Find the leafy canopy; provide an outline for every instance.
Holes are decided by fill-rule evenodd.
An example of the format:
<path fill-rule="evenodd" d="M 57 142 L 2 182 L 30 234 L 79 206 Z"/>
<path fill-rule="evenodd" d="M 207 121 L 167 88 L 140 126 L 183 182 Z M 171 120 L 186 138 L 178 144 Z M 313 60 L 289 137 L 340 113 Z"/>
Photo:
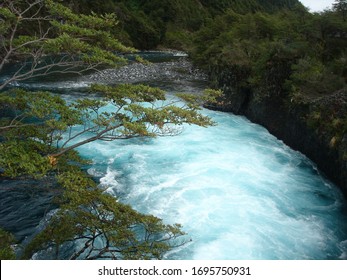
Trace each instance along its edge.
<path fill-rule="evenodd" d="M 34 77 L 57 73 L 81 73 L 104 65 L 113 66 L 123 64 L 127 61 L 118 54 L 126 52 L 134 52 L 134 49 L 123 45 L 112 35 L 112 30 L 117 26 L 117 20 L 114 14 L 99 16 L 93 13 L 89 15 L 76 15 L 69 9 L 56 1 L 48 0 L 33 0 L 29 1 L 17 0 L 5 0 L 0 6 L 0 28 L 1 32 L 0 57 L 0 72 L 9 63 L 20 60 L 22 66 L 11 76 L 0 83 L 0 90 L 15 81 L 19 81 Z"/>
<path fill-rule="evenodd" d="M 296 6 L 293 11 L 283 10 L 272 14 L 261 12 L 243 14 L 230 10 L 221 15 L 197 32 L 194 37 L 194 47 L 191 52 L 195 62 L 209 71 L 212 79 L 217 86 L 223 86 L 228 78 L 237 90 L 250 90 L 260 98 L 300 95 L 304 97 L 319 97 L 342 88 L 346 85 L 346 32 L 347 28 L 346 23 L 334 9 L 320 14 L 311 14 L 300 6 Z"/>

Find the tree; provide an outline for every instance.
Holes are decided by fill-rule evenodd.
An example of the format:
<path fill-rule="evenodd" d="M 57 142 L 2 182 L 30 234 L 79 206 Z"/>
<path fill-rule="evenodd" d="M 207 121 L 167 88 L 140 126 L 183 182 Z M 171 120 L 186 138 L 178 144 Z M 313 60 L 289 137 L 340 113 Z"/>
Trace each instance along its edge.
<path fill-rule="evenodd" d="M 333 3 L 333 9 L 338 12 L 341 13 L 343 20 L 346 21 L 347 9 L 347 0 L 335 0 L 335 3 Z"/>
<path fill-rule="evenodd" d="M 37 235 L 25 249 L 23 257 L 28 258 L 35 252 L 39 253 L 43 250 L 53 248 L 51 258 L 58 259 L 140 259 L 161 259 L 164 253 L 176 246 L 181 245 L 187 241 L 174 242 L 175 239 L 183 235 L 179 225 L 165 225 L 160 219 L 150 215 L 140 214 L 129 206 L 118 202 L 111 196 L 102 192 L 90 178 L 86 178 L 84 173 L 76 170 L 60 174 L 57 179 L 66 190 L 61 199 L 66 201 L 52 219 L 47 227 Z M 44 258 L 50 257 L 45 253 Z"/>
<path fill-rule="evenodd" d="M 15 253 L 12 247 L 11 246 L 15 241 L 14 237 L 12 235 L 0 228 L 0 260 L 6 260 L 15 259 Z"/>
<path fill-rule="evenodd" d="M 127 62 L 117 54 L 124 52 L 134 52 L 135 50 L 121 44 L 111 33 L 117 22 L 113 13 L 100 17 L 93 13 L 89 15 L 76 15 L 68 8 L 51 0 L 5 0 L 0 6 L 0 73 L 4 68 L 6 64 L 16 61 L 20 61 L 20 66 L 15 73 L 0 83 L 0 90 L 15 81 L 21 81 L 29 78 L 59 73 L 72 74 L 81 73 L 98 68 L 103 65 L 114 66 Z"/>
<path fill-rule="evenodd" d="M 4 169 L 3 175 L 13 177 L 27 175 L 38 177 L 45 175 L 55 169 L 63 167 L 58 164 L 61 160 L 65 165 L 65 157 L 71 157 L 73 150 L 78 147 L 94 141 L 109 141 L 139 137 L 171 136 L 179 133 L 181 125 L 185 123 L 207 126 L 214 124 L 210 119 L 199 114 L 198 109 L 199 96 L 194 96 L 183 94 L 178 96 L 186 101 L 177 107 L 178 100 L 167 101 L 163 90 L 143 85 L 120 85 L 116 87 L 101 85 L 93 85 L 90 90 L 98 93 L 103 97 L 99 99 L 84 98 L 68 103 L 59 96 L 54 96 L 46 92 L 30 92 L 20 89 L 16 89 L 3 93 L 0 99 L 0 107 L 9 112 L 8 116 L 0 119 L 0 134 L 6 141 L 0 143 L 0 151 L 3 155 L 0 161 L 0 167 Z M 208 91 L 208 96 L 212 96 L 212 91 Z M 208 100 L 203 95 L 201 99 Z"/>
<path fill-rule="evenodd" d="M 94 84 L 89 90 L 98 94 L 101 98 L 84 98 L 70 102 L 48 92 L 29 92 L 23 89 L 11 88 L 11 83 L 48 74 L 65 73 L 79 73 L 105 65 L 116 66 L 127 62 L 118 53 L 135 51 L 119 43 L 110 32 L 116 23 L 113 15 L 97 16 L 93 14 L 89 16 L 73 14 L 68 8 L 50 0 L 5 1 L 0 8 L 0 28 L 2 32 L 0 55 L 0 73 L 11 62 L 20 61 L 22 65 L 10 76 L 4 79 L 0 87 L 0 108 L 3 113 L 0 117 L 0 165 L 1 175 L 18 179 L 32 177 L 39 179 L 45 176 L 62 188 L 56 195 L 60 207 L 44 229 L 24 248 L 22 256 L 29 259 L 33 253 L 54 247 L 53 258 L 77 259 L 81 258 L 90 259 L 102 258 L 119 259 L 145 259 L 162 258 L 164 253 L 171 248 L 184 244 L 186 240 L 174 241 L 184 234 L 178 225 L 165 225 L 159 218 L 138 213 L 130 207 L 119 202 L 104 192 L 81 168 L 88 163 L 78 155 L 75 149 L 80 146 L 95 141 L 109 141 L 139 137 L 152 137 L 178 134 L 183 123 L 207 126 L 214 124 L 210 119 L 201 115 L 198 110 L 201 100 L 212 100 L 219 92 L 208 91 L 206 96 L 178 95 L 176 100 L 166 100 L 164 92 L 158 89 L 142 85 L 122 85 L 115 87 Z"/>

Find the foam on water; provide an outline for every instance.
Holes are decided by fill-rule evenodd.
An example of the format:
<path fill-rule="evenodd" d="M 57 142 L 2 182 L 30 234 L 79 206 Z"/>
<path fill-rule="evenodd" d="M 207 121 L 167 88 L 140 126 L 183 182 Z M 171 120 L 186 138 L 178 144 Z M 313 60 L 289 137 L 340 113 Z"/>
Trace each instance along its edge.
<path fill-rule="evenodd" d="M 76 79 L 75 81 L 53 81 L 37 83 L 38 82 L 26 82 L 28 83 L 22 82 L 14 82 L 10 84 L 10 86 L 24 88 L 30 90 L 39 90 L 52 91 L 52 90 L 56 91 L 63 90 L 80 89 L 84 89 L 89 87 L 92 83 L 92 82 L 85 81 L 81 81 Z"/>
<path fill-rule="evenodd" d="M 292 150 L 267 132 L 263 127 L 251 123 L 244 118 L 225 113 L 206 111 L 203 112 L 212 117 L 219 125 L 207 129 L 194 126 L 187 126 L 182 134 L 174 137 L 151 139 L 137 139 L 104 143 L 100 142 L 80 147 L 80 153 L 94 160 L 93 172 L 97 171 L 101 178 L 100 183 L 109 187 L 108 191 L 124 202 L 130 204 L 139 211 L 156 215 L 168 223 L 181 223 L 192 240 L 189 244 L 170 252 L 166 257 L 170 259 L 331 259 L 346 258 L 347 221 L 344 213 L 345 201 L 335 186 L 321 176 L 313 164 L 301 154 Z"/>

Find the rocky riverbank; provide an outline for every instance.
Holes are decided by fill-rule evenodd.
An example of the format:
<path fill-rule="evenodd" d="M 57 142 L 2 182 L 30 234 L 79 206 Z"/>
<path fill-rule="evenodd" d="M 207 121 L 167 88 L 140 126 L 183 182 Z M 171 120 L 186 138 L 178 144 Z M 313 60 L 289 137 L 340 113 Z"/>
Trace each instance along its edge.
<path fill-rule="evenodd" d="M 129 63 L 128 65 L 118 68 L 108 69 L 94 73 L 84 78 L 85 80 L 94 82 L 111 84 L 114 83 L 138 83 L 151 81 L 155 81 L 159 79 L 163 80 L 167 79 L 172 80 L 205 80 L 208 78 L 204 73 L 193 67 L 192 63 L 184 56 L 181 56 L 173 60 L 156 63 L 143 64 L 139 63 Z"/>

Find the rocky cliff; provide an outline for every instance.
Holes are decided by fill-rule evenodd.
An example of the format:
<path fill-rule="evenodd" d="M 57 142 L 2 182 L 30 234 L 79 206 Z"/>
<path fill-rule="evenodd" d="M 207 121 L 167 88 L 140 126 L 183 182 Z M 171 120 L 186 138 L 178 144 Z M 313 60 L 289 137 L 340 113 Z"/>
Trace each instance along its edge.
<path fill-rule="evenodd" d="M 330 95 L 304 102 L 299 102 L 279 97 L 277 98 L 267 98 L 259 99 L 255 93 L 249 90 L 241 90 L 235 91 L 229 82 L 225 81 L 220 85 L 224 90 L 226 99 L 217 104 L 209 107 L 213 109 L 227 111 L 239 114 L 244 115 L 252 121 L 266 127 L 270 133 L 282 140 L 292 148 L 301 152 L 317 164 L 320 171 L 341 188 L 347 198 L 347 134 L 336 134 L 339 125 L 344 122 L 338 121 L 347 117 L 347 90 L 342 90 Z M 338 131 L 345 131 L 341 129 Z"/>

